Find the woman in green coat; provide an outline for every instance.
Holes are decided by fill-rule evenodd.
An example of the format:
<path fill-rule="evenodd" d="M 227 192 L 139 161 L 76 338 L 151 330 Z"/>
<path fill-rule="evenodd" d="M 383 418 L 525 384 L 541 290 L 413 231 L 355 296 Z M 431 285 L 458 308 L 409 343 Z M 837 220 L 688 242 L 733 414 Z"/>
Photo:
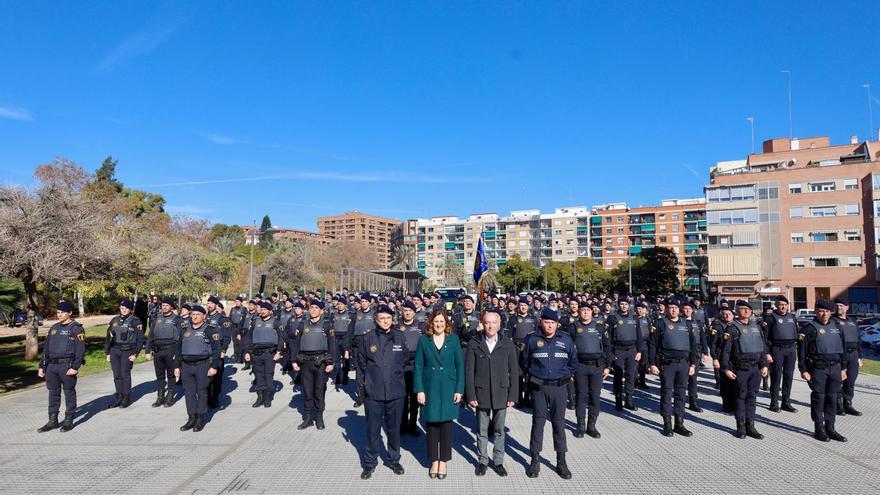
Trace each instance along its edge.
<path fill-rule="evenodd" d="M 443 479 L 447 476 L 446 464 L 451 458 L 451 447 L 453 434 L 452 423 L 458 416 L 464 388 L 464 367 L 460 342 L 457 336 L 452 333 L 452 325 L 445 311 L 441 309 L 431 313 L 427 320 L 427 334 L 420 338 L 417 348 L 414 367 L 413 390 L 421 407 L 421 415 L 426 424 L 428 458 L 431 463 L 429 477 Z"/>

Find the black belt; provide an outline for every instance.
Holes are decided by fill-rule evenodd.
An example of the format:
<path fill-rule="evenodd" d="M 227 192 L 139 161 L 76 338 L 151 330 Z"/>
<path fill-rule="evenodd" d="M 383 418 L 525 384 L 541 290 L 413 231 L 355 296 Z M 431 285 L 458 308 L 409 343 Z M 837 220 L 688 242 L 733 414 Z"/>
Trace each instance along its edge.
<path fill-rule="evenodd" d="M 632 345 L 616 345 L 614 346 L 614 350 L 619 351 L 617 350 L 622 350 L 626 351 L 635 349 L 637 345 L 633 344 L 630 344 Z"/>
<path fill-rule="evenodd" d="M 118 350 L 125 351 L 129 351 L 133 350 L 134 345 L 119 345 L 113 344 L 111 347 Z"/>
<path fill-rule="evenodd" d="M 660 360 L 661 364 L 666 365 L 670 364 L 683 363 L 689 363 L 689 359 L 687 358 L 661 358 Z"/>
<path fill-rule="evenodd" d="M 317 365 L 326 362 L 330 361 L 330 354 L 326 352 L 315 354 L 302 354 L 302 353 L 297 356 L 296 361 L 303 363 L 304 362 L 312 362 Z"/>
<path fill-rule="evenodd" d="M 67 357 L 63 358 L 51 358 L 46 360 L 47 365 L 48 364 L 62 364 L 69 363 L 75 358 L 73 357 Z"/>
<path fill-rule="evenodd" d="M 754 368 L 758 366 L 760 364 L 757 362 L 736 362 L 738 363 L 734 363 L 734 368 L 738 370 L 746 370 Z"/>
<path fill-rule="evenodd" d="M 154 343 L 155 350 L 158 351 L 162 351 L 176 346 L 176 344 L 175 343 L 163 344 L 156 344 Z"/>
<path fill-rule="evenodd" d="M 841 363 L 835 361 L 831 362 L 825 361 L 813 361 L 808 364 L 815 369 L 825 369 L 830 368 Z"/>
<path fill-rule="evenodd" d="M 566 384 L 570 381 L 570 377 L 554 380 L 546 380 L 530 376 L 529 379 L 530 383 L 540 386 L 558 386 Z"/>
<path fill-rule="evenodd" d="M 796 340 L 791 342 L 779 343 L 772 343 L 771 345 L 772 347 L 787 348 L 795 347 L 797 344 Z"/>
<path fill-rule="evenodd" d="M 183 362 L 188 365 L 195 365 L 212 360 L 210 356 L 206 357 L 193 360 L 182 359 Z"/>
<path fill-rule="evenodd" d="M 262 355 L 267 353 L 271 353 L 273 354 L 277 351 L 277 347 L 272 347 L 268 348 L 257 348 L 253 349 L 252 354 L 256 355 L 257 356 Z"/>
<path fill-rule="evenodd" d="M 601 359 L 583 359 L 579 357 L 578 360 L 579 364 L 583 365 L 592 366 L 600 366 L 603 362 L 604 360 L 600 358 Z"/>
<path fill-rule="evenodd" d="M 847 347 L 846 352 L 854 352 L 858 351 L 858 347 L 854 347 L 852 348 L 848 348 Z"/>

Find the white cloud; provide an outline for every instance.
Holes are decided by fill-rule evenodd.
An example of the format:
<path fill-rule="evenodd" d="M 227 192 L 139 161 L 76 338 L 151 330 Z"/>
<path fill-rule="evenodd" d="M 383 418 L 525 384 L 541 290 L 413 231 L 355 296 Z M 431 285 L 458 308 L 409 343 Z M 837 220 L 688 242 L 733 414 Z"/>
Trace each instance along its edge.
<path fill-rule="evenodd" d="M 222 145 L 249 144 L 249 140 L 228 136 L 216 134 L 205 134 L 204 137 L 215 144 Z"/>
<path fill-rule="evenodd" d="M 29 122 L 33 120 L 33 116 L 30 111 L 22 108 L 9 106 L 4 106 L 0 105 L 0 118 Z"/>
<path fill-rule="evenodd" d="M 175 16 L 171 18 L 152 22 L 124 39 L 100 60 L 95 69 L 98 72 L 107 72 L 119 67 L 136 57 L 150 54 L 171 37 L 185 22 L 185 16 Z"/>

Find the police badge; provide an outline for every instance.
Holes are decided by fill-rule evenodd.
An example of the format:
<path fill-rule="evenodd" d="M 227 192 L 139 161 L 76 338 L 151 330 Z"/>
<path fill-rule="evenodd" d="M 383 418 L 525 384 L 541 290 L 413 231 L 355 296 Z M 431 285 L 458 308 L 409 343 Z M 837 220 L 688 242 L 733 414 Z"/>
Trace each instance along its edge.
<path fill-rule="evenodd" d="M 378 347 L 374 344 L 370 346 L 370 352 L 374 353 L 377 352 Z"/>
<path fill-rule="evenodd" d="M 539 348 L 543 348 L 544 346 L 544 341 L 542 340 L 537 340 L 536 345 Z"/>

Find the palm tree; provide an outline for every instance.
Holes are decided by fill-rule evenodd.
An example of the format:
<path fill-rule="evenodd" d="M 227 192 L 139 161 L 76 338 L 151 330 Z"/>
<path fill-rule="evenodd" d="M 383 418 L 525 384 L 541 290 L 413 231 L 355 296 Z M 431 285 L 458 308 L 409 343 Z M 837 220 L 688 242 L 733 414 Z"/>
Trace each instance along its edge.
<path fill-rule="evenodd" d="M 391 268 L 397 270 L 412 270 L 414 265 L 413 260 L 415 252 L 411 246 L 398 246 L 394 251 L 392 257 Z"/>
<path fill-rule="evenodd" d="M 686 278 L 697 278 L 699 281 L 699 286 L 701 298 L 706 299 L 708 296 L 708 287 L 709 265 L 707 256 L 696 256 L 688 259 L 685 271 Z"/>

